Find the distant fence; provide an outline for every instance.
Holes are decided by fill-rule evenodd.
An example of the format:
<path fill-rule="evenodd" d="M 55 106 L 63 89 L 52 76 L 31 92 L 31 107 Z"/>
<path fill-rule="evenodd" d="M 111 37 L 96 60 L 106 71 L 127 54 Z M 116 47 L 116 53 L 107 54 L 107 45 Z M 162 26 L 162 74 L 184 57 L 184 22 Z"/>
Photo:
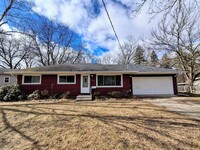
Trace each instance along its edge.
<path fill-rule="evenodd" d="M 186 92 L 190 91 L 191 88 L 193 92 L 193 93 L 198 94 L 200 94 L 200 86 L 195 85 L 193 86 L 192 87 L 187 84 L 179 84 L 177 86 L 178 88 L 178 92 Z"/>

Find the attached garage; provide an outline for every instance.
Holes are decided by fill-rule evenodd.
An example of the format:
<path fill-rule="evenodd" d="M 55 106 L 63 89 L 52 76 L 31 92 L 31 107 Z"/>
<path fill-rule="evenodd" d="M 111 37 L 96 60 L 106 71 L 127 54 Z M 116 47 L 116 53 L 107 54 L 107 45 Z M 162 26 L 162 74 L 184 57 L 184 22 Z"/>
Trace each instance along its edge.
<path fill-rule="evenodd" d="M 164 76 L 162 77 L 156 76 L 152 77 L 132 77 L 132 87 L 133 95 L 174 95 L 173 78 L 172 76 Z"/>

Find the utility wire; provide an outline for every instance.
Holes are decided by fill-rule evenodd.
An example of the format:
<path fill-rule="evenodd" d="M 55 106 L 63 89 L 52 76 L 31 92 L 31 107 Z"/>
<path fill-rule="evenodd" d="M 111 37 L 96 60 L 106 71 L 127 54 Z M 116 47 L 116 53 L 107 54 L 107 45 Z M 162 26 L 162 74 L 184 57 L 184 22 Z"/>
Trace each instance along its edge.
<path fill-rule="evenodd" d="M 118 42 L 120 49 L 122 49 L 122 47 L 117 34 L 111 19 L 105 4 L 104 0 L 102 0 L 103 5 L 106 12 L 111 25 L 114 32 L 116 38 Z"/>

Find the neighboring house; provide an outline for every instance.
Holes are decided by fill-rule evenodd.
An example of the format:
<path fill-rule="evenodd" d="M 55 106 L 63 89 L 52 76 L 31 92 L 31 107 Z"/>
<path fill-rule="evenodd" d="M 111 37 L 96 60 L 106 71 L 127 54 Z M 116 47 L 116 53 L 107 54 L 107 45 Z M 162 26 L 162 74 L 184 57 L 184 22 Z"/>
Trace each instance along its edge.
<path fill-rule="evenodd" d="M 188 83 L 177 83 L 178 91 L 179 92 L 186 92 L 190 91 L 190 88 L 192 88 L 193 92 L 193 93 L 198 94 L 200 94 L 200 78 L 197 78 L 196 81 L 195 80 L 192 87 L 190 87 Z"/>
<path fill-rule="evenodd" d="M 11 73 L 17 76 L 18 84 L 20 84 L 25 93 L 31 93 L 36 90 L 48 90 L 52 94 L 59 93 L 63 93 L 69 91 L 72 95 L 76 96 L 82 94 L 90 94 L 92 88 L 93 92 L 97 92 L 101 95 L 107 95 L 108 92 L 117 91 L 128 91 L 135 95 L 177 95 L 177 89 L 176 76 L 178 72 L 177 70 L 160 68 L 138 65 L 112 65 L 90 64 L 63 64 L 65 65 L 44 66 L 46 67 L 31 68 L 14 71 Z"/>
<path fill-rule="evenodd" d="M 13 77 L 10 73 L 6 73 L 12 70 L 8 69 L 0 68 L 0 86 L 13 84 L 17 83 L 17 79 L 14 75 Z"/>
<path fill-rule="evenodd" d="M 200 78 L 196 78 L 198 79 L 195 81 L 193 85 L 195 90 L 196 95 L 197 94 L 200 94 Z"/>

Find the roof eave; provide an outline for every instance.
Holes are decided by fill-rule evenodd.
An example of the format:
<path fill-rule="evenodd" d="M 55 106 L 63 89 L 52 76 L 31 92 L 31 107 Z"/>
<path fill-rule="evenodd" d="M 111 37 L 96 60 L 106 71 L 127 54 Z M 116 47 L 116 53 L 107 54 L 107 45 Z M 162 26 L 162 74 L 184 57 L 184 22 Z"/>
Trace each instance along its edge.
<path fill-rule="evenodd" d="M 128 73 L 126 74 L 179 74 L 178 70 L 177 72 L 173 71 L 175 72 L 147 72 L 131 71 L 13 71 L 11 72 L 6 72 L 14 75 L 32 74 L 98 74 L 102 73 L 107 74 L 111 74 L 115 73 L 122 74 L 122 73 L 124 74 Z"/>
<path fill-rule="evenodd" d="M 177 74 L 179 74 L 179 72 L 139 72 L 135 74 L 145 75 L 146 74 L 152 74 L 150 75 L 157 74 L 167 74 L 165 75 L 170 74 L 174 74 L 172 75 Z"/>

